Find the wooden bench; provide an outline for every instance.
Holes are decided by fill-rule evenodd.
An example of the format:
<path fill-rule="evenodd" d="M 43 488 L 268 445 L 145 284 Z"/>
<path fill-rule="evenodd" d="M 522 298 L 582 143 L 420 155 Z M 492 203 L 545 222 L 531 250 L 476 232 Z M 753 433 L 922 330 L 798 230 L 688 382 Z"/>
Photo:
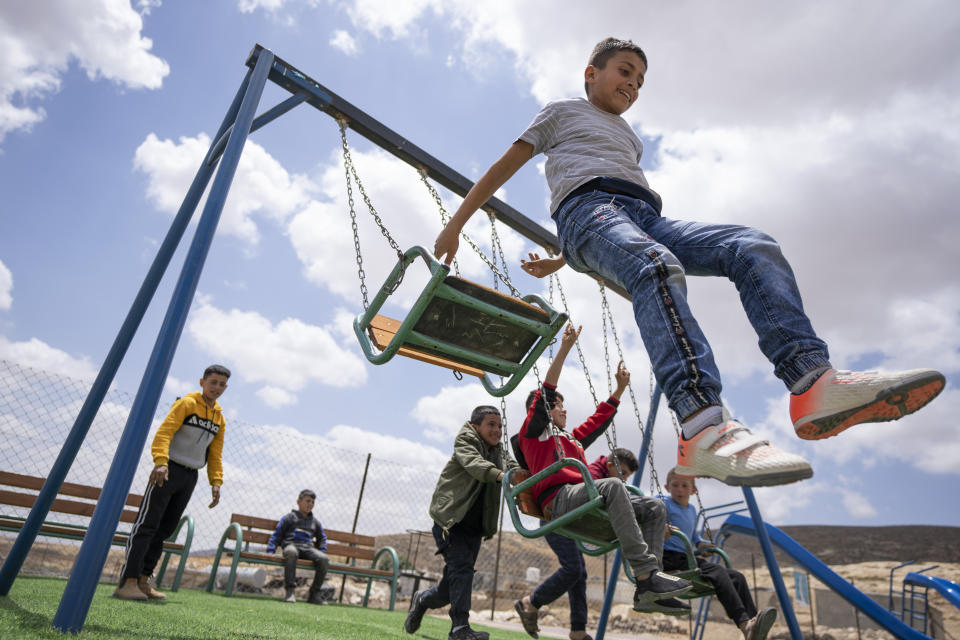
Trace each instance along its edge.
<path fill-rule="evenodd" d="M 182 518 L 173 534 L 165 541 L 163 559 L 156 577 L 156 585 L 161 583 L 171 555 L 179 556 L 180 560 L 172 585 L 172 591 L 178 591 L 194 534 L 194 520 L 188 515 Z M 93 513 L 102 490 L 96 487 L 64 482 L 57 495 L 69 497 L 55 499 L 49 511 L 83 517 L 90 519 Z M 0 471 L 0 487 L 11 487 L 25 492 L 0 488 L 0 505 L 32 509 L 45 478 Z M 73 540 L 83 540 L 87 530 L 88 524 L 64 523 L 44 521 L 38 533 L 42 535 Z M 125 505 L 133 509 L 124 508 L 120 518 L 121 522 L 132 524 L 136 520 L 142 496 L 137 494 L 128 494 Z M 27 518 L 11 515 L 0 514 L 0 531 L 19 532 Z M 113 537 L 112 544 L 126 546 L 130 532 L 117 531 Z M 186 523 L 186 534 L 183 543 L 175 542 Z"/>
<path fill-rule="evenodd" d="M 328 572 L 367 578 L 367 585 L 362 606 L 367 606 L 373 580 L 383 580 L 390 584 L 390 610 L 394 610 L 400 568 L 399 557 L 393 547 L 385 546 L 375 550 L 375 537 L 333 530 L 324 529 L 327 539 L 327 554 L 331 559 Z M 285 564 L 282 555 L 265 553 L 265 547 L 279 520 L 239 514 L 231 514 L 231 523 L 221 537 L 206 588 L 209 593 L 213 591 L 221 556 L 225 554 L 233 557 L 225 589 L 226 597 L 232 594 L 239 562 L 280 566 Z M 377 568 L 378 561 L 384 554 L 390 558 L 391 568 L 387 570 Z M 300 559 L 297 566 L 312 570 L 315 566 L 308 560 Z M 369 561 L 369 565 L 359 567 L 357 561 Z M 334 562 L 333 557 L 343 557 L 345 562 Z M 251 550 L 251 544 L 257 545 L 257 550 Z"/>

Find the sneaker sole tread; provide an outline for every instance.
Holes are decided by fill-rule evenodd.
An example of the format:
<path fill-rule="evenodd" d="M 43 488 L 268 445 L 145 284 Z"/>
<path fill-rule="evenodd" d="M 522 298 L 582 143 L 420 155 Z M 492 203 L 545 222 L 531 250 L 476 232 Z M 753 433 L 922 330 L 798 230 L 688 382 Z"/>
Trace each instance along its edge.
<path fill-rule="evenodd" d="M 741 486 L 756 487 L 775 486 L 788 484 L 811 478 L 814 474 L 811 467 L 802 468 L 788 471 L 769 472 L 746 476 L 729 475 L 725 476 L 715 475 L 708 475 L 693 467 L 677 466 L 675 471 L 679 475 L 712 478 L 730 486 Z"/>
<path fill-rule="evenodd" d="M 835 436 L 849 428 L 861 423 L 894 421 L 915 412 L 933 400 L 945 388 L 945 377 L 938 373 L 932 373 L 880 392 L 874 400 L 863 405 L 843 411 L 815 417 L 807 417 L 794 427 L 799 438 L 807 440 L 819 440 Z"/>

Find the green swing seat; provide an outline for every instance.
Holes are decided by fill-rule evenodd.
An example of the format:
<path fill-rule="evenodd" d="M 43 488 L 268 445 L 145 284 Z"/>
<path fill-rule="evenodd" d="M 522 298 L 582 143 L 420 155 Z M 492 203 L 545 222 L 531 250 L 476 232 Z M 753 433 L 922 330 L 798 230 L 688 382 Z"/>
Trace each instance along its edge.
<path fill-rule="evenodd" d="M 419 245 L 405 251 L 366 311 L 354 320 L 354 330 L 366 358 L 374 364 L 383 364 L 398 354 L 478 377 L 487 391 L 495 397 L 506 396 L 516 387 L 567 320 L 567 315 L 556 311 L 539 295 L 529 295 L 519 299 L 448 274 L 450 270 Z M 431 277 L 402 323 L 377 313 L 399 284 L 408 268 L 418 257 L 422 258 L 431 272 Z M 508 378 L 501 384 L 494 379 L 495 375 Z"/>
<path fill-rule="evenodd" d="M 603 507 L 603 501 L 586 466 L 581 461 L 571 458 L 564 458 L 532 475 L 525 469 L 514 469 L 503 477 L 503 490 L 514 526 L 518 533 L 527 538 L 537 538 L 553 532 L 566 536 L 576 541 L 578 547 L 583 553 L 593 556 L 603 555 L 618 548 L 620 543 L 615 539 L 607 539 L 594 536 L 570 528 L 570 524 L 582 518 L 598 518 L 610 521 Z M 545 521 L 545 517 L 532 497 L 532 488 L 536 483 L 565 467 L 575 467 L 582 476 L 589 498 L 586 503 L 533 529 L 526 527 L 520 519 L 520 512 Z M 626 485 L 629 491 L 642 495 L 639 489 L 630 485 Z"/>
<path fill-rule="evenodd" d="M 715 595 L 715 588 L 703 578 L 696 562 L 696 556 L 711 553 L 716 554 L 724 563 L 727 568 L 731 567 L 729 556 L 720 547 L 709 546 L 698 549 L 694 548 L 688 536 L 678 529 L 671 526 L 671 537 L 679 537 L 684 546 L 687 557 L 687 569 L 670 572 L 671 574 L 689 581 L 693 584 L 693 589 L 677 597 L 685 599 L 693 599 Z"/>
<path fill-rule="evenodd" d="M 603 518 L 610 521 L 603 507 L 603 501 L 586 466 L 580 460 L 564 458 L 533 475 L 523 468 L 516 469 L 505 475 L 502 481 L 504 494 L 513 524 L 518 533 L 527 538 L 538 538 L 552 532 L 560 534 L 575 540 L 579 549 L 587 555 L 599 556 L 619 548 L 619 540 L 598 538 L 569 528 L 572 522 L 585 517 Z M 520 513 L 545 521 L 545 517 L 532 495 L 532 487 L 542 479 L 568 466 L 576 467 L 583 479 L 589 498 L 588 502 L 573 510 L 532 529 L 525 526 L 520 518 Z M 689 592 L 678 597 L 686 599 L 693 599 L 715 595 L 715 589 L 702 578 L 696 563 L 696 553 L 712 552 L 717 554 L 727 567 L 731 567 L 729 558 L 723 550 L 717 547 L 708 547 L 695 551 L 688 537 L 678 529 L 671 527 L 671 535 L 679 537 L 683 543 L 687 554 L 688 569 L 671 573 L 692 582 L 694 586 Z M 623 563 L 624 573 L 631 582 L 635 580 L 628 563 Z M 627 490 L 638 495 L 643 495 L 640 489 L 626 483 Z"/>

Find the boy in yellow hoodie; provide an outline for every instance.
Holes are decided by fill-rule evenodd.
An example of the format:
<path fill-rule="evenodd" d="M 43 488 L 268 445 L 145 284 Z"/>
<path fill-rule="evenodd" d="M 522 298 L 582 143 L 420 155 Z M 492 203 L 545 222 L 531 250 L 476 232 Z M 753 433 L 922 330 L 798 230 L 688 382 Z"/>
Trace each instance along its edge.
<path fill-rule="evenodd" d="M 192 495 L 200 468 L 206 465 L 212 496 L 211 509 L 218 504 L 222 482 L 222 453 L 225 425 L 222 409 L 216 400 L 226 389 L 230 371 L 221 365 L 212 365 L 206 368 L 200 383 L 201 391 L 191 393 L 176 401 L 154 437 L 151 451 L 155 465 L 151 473 L 138 515 L 128 540 L 120 582 L 113 595 L 119 599 L 132 600 L 165 599 L 164 595 L 149 584 L 152 573 L 162 553 L 163 541 L 173 533 Z"/>

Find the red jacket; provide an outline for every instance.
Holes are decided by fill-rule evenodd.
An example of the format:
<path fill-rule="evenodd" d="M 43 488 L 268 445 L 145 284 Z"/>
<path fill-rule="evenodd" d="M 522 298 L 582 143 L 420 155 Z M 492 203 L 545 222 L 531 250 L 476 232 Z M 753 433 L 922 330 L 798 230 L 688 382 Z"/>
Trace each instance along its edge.
<path fill-rule="evenodd" d="M 591 477 L 595 480 L 609 477 L 607 466 L 608 457 L 600 455 L 594 462 L 592 462 L 588 467 Z"/>
<path fill-rule="evenodd" d="M 586 466 L 584 449 L 595 441 L 610 423 L 620 402 L 612 397 L 599 404 L 593 415 L 571 433 L 551 434 L 549 427 L 550 423 L 544 400 L 552 406 L 556 399 L 556 388 L 548 384 L 544 384 L 537 393 L 518 435 L 519 445 L 531 474 L 535 474 L 558 460 L 557 446 L 562 450 L 562 457 L 579 459 Z M 575 467 L 565 467 L 559 471 L 538 482 L 532 489 L 532 495 L 541 507 L 552 498 L 562 484 L 582 484 L 583 478 Z"/>

